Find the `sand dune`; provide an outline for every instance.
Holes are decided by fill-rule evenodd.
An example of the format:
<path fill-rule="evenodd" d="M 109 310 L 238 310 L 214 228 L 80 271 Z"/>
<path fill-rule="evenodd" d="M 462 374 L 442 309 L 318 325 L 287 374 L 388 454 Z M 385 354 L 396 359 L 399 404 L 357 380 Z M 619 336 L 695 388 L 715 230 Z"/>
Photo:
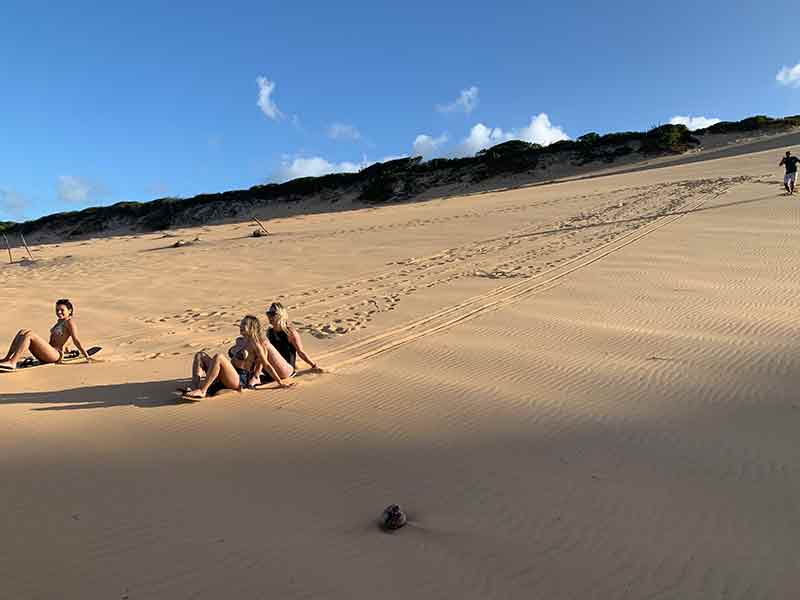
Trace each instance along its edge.
<path fill-rule="evenodd" d="M 790 598 L 800 586 L 795 549 L 798 446 L 796 299 L 800 292 L 797 199 L 782 196 L 774 149 L 650 170 L 382 208 L 274 218 L 271 237 L 251 238 L 246 223 L 171 232 L 178 239 L 201 239 L 195 244 L 173 249 L 174 238 L 153 234 L 35 247 L 36 263 L 0 268 L 5 311 L 0 336 L 8 340 L 21 325 L 47 331 L 55 297 L 73 297 L 84 339 L 104 345 L 104 364 L 49 366 L 0 375 L 0 457 L 6 550 L 0 560 L 0 596 L 12 598 L 716 598 Z M 290 306 L 292 318 L 327 374 L 301 372 L 295 388 L 228 394 L 194 403 L 178 403 L 172 390 L 187 377 L 193 351 L 220 350 L 234 337 L 239 318 L 278 299 Z M 412 524 L 394 534 L 383 534 L 374 524 L 381 510 L 393 501 L 407 509 Z"/>

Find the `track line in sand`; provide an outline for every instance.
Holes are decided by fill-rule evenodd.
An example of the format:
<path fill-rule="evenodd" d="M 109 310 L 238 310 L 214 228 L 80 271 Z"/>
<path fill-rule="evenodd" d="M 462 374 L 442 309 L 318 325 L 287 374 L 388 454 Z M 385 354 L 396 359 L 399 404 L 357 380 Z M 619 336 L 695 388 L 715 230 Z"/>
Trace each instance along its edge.
<path fill-rule="evenodd" d="M 435 254 L 436 259 L 417 257 L 412 264 L 395 263 L 402 266 L 399 273 L 394 270 L 360 281 L 356 280 L 337 285 L 338 294 L 331 295 L 319 289 L 311 290 L 317 296 L 309 301 L 304 299 L 290 306 L 291 311 L 317 305 L 324 305 L 321 313 L 305 313 L 296 325 L 318 337 L 329 337 L 365 327 L 375 313 L 390 310 L 404 298 L 420 289 L 433 287 L 466 277 L 509 278 L 520 281 L 566 260 L 585 255 L 592 247 L 620 236 L 617 226 L 624 223 L 625 230 L 639 229 L 643 221 L 651 221 L 685 206 L 687 192 L 694 199 L 720 186 L 734 181 L 714 180 L 699 180 L 651 187 L 649 194 L 638 188 L 629 191 L 621 201 L 604 196 L 605 202 L 599 206 L 564 214 L 549 224 L 535 222 L 513 229 L 498 237 L 467 242 Z M 659 199 L 654 205 L 646 202 L 654 195 Z M 691 188 L 702 187 L 699 194 L 691 194 Z M 580 230 L 589 230 L 588 235 L 580 234 Z M 570 255 L 558 257 L 566 251 Z M 526 244 L 518 245 L 525 238 Z"/>
<path fill-rule="evenodd" d="M 506 230 L 484 238 L 454 240 L 451 247 L 440 248 L 423 256 L 397 257 L 372 271 L 317 284 L 314 288 L 284 290 L 274 299 L 283 302 L 295 317 L 293 323 L 299 330 L 320 339 L 330 339 L 368 328 L 367 335 L 380 334 L 383 328 L 375 329 L 381 314 L 395 309 L 409 297 L 430 295 L 430 289 L 473 278 L 521 282 L 580 256 L 586 256 L 589 251 L 691 203 L 704 194 L 719 191 L 738 181 L 730 178 L 688 180 L 624 188 L 578 195 L 561 195 L 546 202 L 517 203 L 510 208 L 524 216 L 495 224 Z M 175 336 L 162 355 L 183 355 L 203 347 L 232 342 L 218 337 L 238 322 L 237 315 L 256 313 L 251 301 L 229 298 L 227 302 L 201 309 L 172 306 L 170 311 L 157 315 L 135 316 L 135 324 L 113 340 L 132 359 L 142 360 L 155 358 L 146 339 L 158 336 Z M 539 215 L 538 208 L 548 203 L 557 207 Z M 509 209 L 505 206 L 492 208 L 491 213 L 500 213 Z M 520 212 L 533 207 L 532 213 Z M 353 342 L 363 339 L 360 334 Z"/>
<path fill-rule="evenodd" d="M 497 288 L 426 316 L 323 354 L 319 358 L 323 360 L 342 354 L 358 351 L 355 355 L 345 357 L 330 364 L 330 368 L 335 369 L 379 355 L 432 334 L 448 329 L 458 324 L 474 318 L 487 311 L 494 310 L 533 294 L 551 289 L 560 283 L 561 279 L 574 272 L 580 270 L 670 224 L 703 205 L 711 198 L 715 199 L 723 195 L 725 191 L 705 194 L 697 201 L 677 214 L 667 214 L 648 224 L 598 247 L 582 255 L 568 260 L 560 265 L 508 285 Z M 387 342 L 383 340 L 402 335 Z"/>

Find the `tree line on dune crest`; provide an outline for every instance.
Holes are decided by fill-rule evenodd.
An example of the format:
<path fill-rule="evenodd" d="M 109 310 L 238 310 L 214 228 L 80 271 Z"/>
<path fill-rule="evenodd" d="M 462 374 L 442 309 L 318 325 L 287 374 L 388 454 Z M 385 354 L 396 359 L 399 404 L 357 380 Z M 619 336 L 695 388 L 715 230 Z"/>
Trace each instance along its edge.
<path fill-rule="evenodd" d="M 685 125 L 660 125 L 645 132 L 587 133 L 574 140 L 564 140 L 546 146 L 515 140 L 504 142 L 479 152 L 474 157 L 440 158 L 425 161 L 420 157 L 405 158 L 374 164 L 356 173 L 341 173 L 295 179 L 284 183 L 271 183 L 240 190 L 182 198 L 166 197 L 147 202 L 122 202 L 112 205 L 50 215 L 23 223 L 0 222 L 0 232 L 30 234 L 46 231 L 61 238 L 87 236 L 109 230 L 155 231 L 247 216 L 259 208 L 276 204 L 288 204 L 314 197 L 334 203 L 345 197 L 361 202 L 378 203 L 406 200 L 434 187 L 459 183 L 468 185 L 498 176 L 526 173 L 532 176 L 558 162 L 580 166 L 595 162 L 611 163 L 620 158 L 631 155 L 651 156 L 682 153 L 701 144 L 700 138 L 707 135 L 756 132 L 775 133 L 800 127 L 800 115 L 778 119 L 761 115 L 734 122 L 721 122 L 701 130 L 689 131 Z"/>

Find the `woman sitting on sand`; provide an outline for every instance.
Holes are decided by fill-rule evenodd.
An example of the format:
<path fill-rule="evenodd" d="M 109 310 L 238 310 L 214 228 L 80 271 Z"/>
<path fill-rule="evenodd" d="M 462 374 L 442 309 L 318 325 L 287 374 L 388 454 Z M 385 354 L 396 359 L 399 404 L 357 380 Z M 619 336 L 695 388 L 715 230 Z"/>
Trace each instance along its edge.
<path fill-rule="evenodd" d="M 258 364 L 259 368 L 266 368 L 280 387 L 290 387 L 294 383 L 284 381 L 268 357 L 277 352 L 265 337 L 259 319 L 251 314 L 243 318 L 240 324 L 241 337 L 231 350 L 232 359 L 220 353 L 212 357 L 204 352 L 197 353 L 194 358 L 191 389 L 182 390 L 185 398 L 200 399 L 224 389 L 240 391 L 251 386 L 253 375 L 252 365 Z"/>
<path fill-rule="evenodd" d="M 18 359 L 25 355 L 29 350 L 34 357 L 44 364 L 58 363 L 62 360 L 66 343 L 71 338 L 84 358 L 89 362 L 95 362 L 87 353 L 78 337 L 77 327 L 72 317 L 74 312 L 73 304 L 67 299 L 59 299 L 55 306 L 55 312 L 58 320 L 50 331 L 49 343 L 28 329 L 21 329 L 15 337 L 4 359 L 0 363 L 0 370 L 11 371 L 16 369 Z"/>
<path fill-rule="evenodd" d="M 284 379 L 292 377 L 296 374 L 296 359 L 298 355 L 314 369 L 318 370 L 318 365 L 305 352 L 299 332 L 289 325 L 289 317 L 287 309 L 279 302 L 273 302 L 266 312 L 270 325 L 267 334 L 267 338 L 270 344 L 276 351 L 276 356 L 271 357 L 272 365 Z M 263 373 L 257 368 L 255 373 L 259 376 L 261 385 L 275 380 L 268 373 Z"/>

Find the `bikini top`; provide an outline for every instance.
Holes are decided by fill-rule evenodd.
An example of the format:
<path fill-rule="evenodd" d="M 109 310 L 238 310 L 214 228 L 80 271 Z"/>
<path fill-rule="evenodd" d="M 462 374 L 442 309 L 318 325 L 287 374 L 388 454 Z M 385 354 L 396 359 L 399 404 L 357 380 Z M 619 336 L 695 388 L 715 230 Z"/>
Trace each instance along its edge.
<path fill-rule="evenodd" d="M 66 321 L 59 320 L 50 330 L 52 336 L 63 337 L 66 333 Z"/>

